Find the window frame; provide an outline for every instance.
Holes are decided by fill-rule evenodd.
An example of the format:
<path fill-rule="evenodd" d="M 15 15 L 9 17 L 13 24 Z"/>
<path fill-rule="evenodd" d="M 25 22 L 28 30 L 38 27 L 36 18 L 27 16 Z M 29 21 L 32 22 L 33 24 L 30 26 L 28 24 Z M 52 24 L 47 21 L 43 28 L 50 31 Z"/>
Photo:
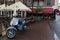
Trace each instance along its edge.
<path fill-rule="evenodd" d="M 47 6 L 50 6 L 51 4 L 51 0 L 47 0 Z"/>

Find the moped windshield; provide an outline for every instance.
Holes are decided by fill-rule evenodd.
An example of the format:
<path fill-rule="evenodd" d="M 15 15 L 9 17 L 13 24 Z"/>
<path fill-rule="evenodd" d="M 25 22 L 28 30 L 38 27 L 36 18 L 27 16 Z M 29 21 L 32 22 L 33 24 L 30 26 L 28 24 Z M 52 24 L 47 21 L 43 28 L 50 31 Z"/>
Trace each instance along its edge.
<path fill-rule="evenodd" d="M 17 25 L 19 21 L 19 18 L 13 18 L 11 21 L 10 25 Z"/>

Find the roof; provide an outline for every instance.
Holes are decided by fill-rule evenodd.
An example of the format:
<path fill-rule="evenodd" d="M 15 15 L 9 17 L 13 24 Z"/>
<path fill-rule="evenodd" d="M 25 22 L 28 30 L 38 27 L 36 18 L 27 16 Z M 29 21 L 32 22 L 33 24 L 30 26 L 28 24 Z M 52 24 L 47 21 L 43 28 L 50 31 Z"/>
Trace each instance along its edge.
<path fill-rule="evenodd" d="M 0 4 L 0 10 L 2 10 L 6 8 L 5 5 L 6 4 L 2 4 L 1 6 Z"/>
<path fill-rule="evenodd" d="M 19 1 L 20 2 L 17 2 L 9 6 L 7 6 L 7 9 L 16 10 L 20 9 L 20 11 L 31 11 L 31 9 L 23 4 L 23 3 Z"/>

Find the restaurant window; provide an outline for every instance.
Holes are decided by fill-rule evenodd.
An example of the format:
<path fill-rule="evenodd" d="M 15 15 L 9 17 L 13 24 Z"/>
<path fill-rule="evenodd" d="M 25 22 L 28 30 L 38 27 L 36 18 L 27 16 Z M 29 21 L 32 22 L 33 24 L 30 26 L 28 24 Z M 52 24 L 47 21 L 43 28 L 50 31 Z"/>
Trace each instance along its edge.
<path fill-rule="evenodd" d="M 18 15 L 21 16 L 21 11 L 20 12 L 19 10 Z"/>
<path fill-rule="evenodd" d="M 11 10 L 12 14 L 14 13 L 13 9 L 12 12 Z"/>
<path fill-rule="evenodd" d="M 6 16 L 6 11 L 3 11 L 3 15 Z"/>
<path fill-rule="evenodd" d="M 14 11 L 11 11 L 11 17 L 13 17 L 13 15 Z"/>
<path fill-rule="evenodd" d="M 51 0 L 47 0 L 47 6 L 50 6 L 51 4 Z"/>
<path fill-rule="evenodd" d="M 44 2 L 44 0 L 39 0 L 39 6 L 43 6 Z"/>
<path fill-rule="evenodd" d="M 22 12 L 22 16 L 24 19 L 25 14 L 24 16 L 25 12 L 23 10 Z"/>
<path fill-rule="evenodd" d="M 9 17 L 10 17 L 12 13 L 12 11 L 9 11 L 9 15 L 8 13 Z"/>
<path fill-rule="evenodd" d="M 27 0 L 27 1 L 26 5 L 30 7 L 31 5 L 32 7 L 32 0 Z"/>
<path fill-rule="evenodd" d="M 38 4 L 38 0 L 34 0 L 33 5 L 33 6 L 37 6 Z"/>
<path fill-rule="evenodd" d="M 21 16 L 21 12 L 19 8 L 16 12 L 18 15 L 19 16 Z"/>

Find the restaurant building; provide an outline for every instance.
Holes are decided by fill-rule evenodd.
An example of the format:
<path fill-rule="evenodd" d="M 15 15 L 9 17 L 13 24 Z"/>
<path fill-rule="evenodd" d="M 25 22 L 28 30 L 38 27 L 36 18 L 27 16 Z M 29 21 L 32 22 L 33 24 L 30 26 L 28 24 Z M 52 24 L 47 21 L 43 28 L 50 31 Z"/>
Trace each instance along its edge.
<path fill-rule="evenodd" d="M 32 5 L 32 3 L 34 7 L 39 6 L 45 6 L 43 7 L 49 6 L 53 6 L 55 4 L 55 0 L 0 0 L 0 4 L 6 3 L 7 4 L 11 4 L 16 2 L 21 1 L 28 6 L 31 7 Z"/>
<path fill-rule="evenodd" d="M 4 4 L 4 3 L 9 5 L 19 1 L 23 2 L 23 3 L 31 8 L 32 7 L 42 6 L 43 7 L 51 7 L 55 5 L 57 5 L 58 1 L 59 0 L 0 0 L 0 4 Z"/>
<path fill-rule="evenodd" d="M 0 4 L 4 4 L 5 2 L 6 5 L 10 5 L 16 2 L 20 1 L 27 6 L 32 9 L 32 12 L 36 12 L 34 11 L 36 7 L 37 9 L 38 5 L 39 7 L 48 8 L 58 9 L 58 0 L 0 0 Z"/>

